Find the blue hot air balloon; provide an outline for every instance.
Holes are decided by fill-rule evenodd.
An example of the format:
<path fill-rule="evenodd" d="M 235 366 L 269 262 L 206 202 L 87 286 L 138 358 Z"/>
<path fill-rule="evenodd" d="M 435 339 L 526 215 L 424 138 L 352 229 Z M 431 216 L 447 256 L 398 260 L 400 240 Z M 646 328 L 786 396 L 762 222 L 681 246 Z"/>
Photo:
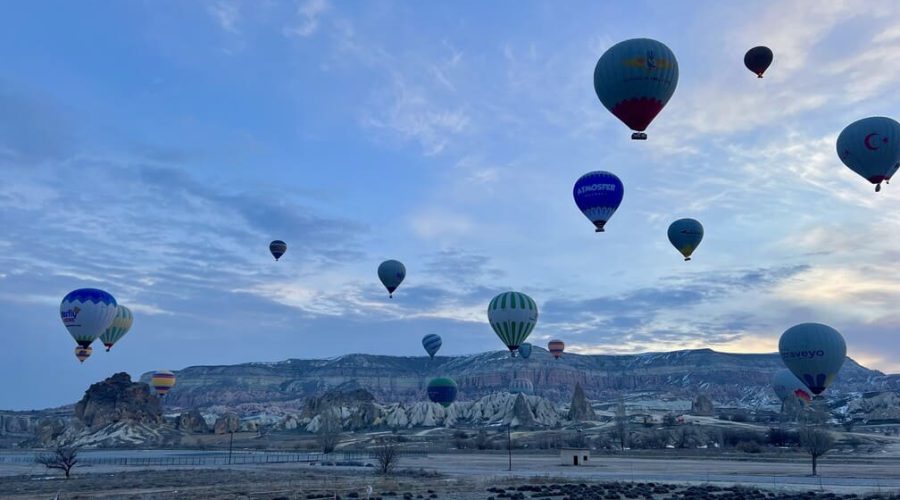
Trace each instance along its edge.
<path fill-rule="evenodd" d="M 532 352 L 532 344 L 524 342 L 519 346 L 518 351 L 523 359 L 528 359 Z"/>
<path fill-rule="evenodd" d="M 378 277 L 389 293 L 389 297 L 392 298 L 393 293 L 405 278 L 406 272 L 405 266 L 400 262 L 396 260 L 386 260 L 379 265 L 378 270 Z"/>
<path fill-rule="evenodd" d="M 438 351 L 442 344 L 442 340 L 440 336 L 435 334 L 429 334 L 424 336 L 422 340 L 422 344 L 429 356 L 433 359 L 435 355 Z"/>
<path fill-rule="evenodd" d="M 644 131 L 663 108 L 674 93 L 678 80 L 678 65 L 675 56 L 667 46 L 655 40 L 642 38 L 628 40 L 618 43 L 606 51 L 597 62 L 594 73 L 594 88 L 599 99 L 608 110 L 634 131 L 631 139 L 647 139 Z"/>
<path fill-rule="evenodd" d="M 856 121 L 845 127 L 838 137 L 836 145 L 838 156 L 845 165 L 859 175 L 876 185 L 876 192 L 880 191 L 882 182 L 888 183 L 891 178 L 900 166 L 900 123 L 890 118 L 884 117 L 870 117 Z"/>
<path fill-rule="evenodd" d="M 430 401 L 437 403 L 447 408 L 457 398 L 458 388 L 456 382 L 448 377 L 439 377 L 431 380 L 427 387 L 427 394 Z"/>
<path fill-rule="evenodd" d="M 684 218 L 675 221 L 668 227 L 668 238 L 673 246 L 683 255 L 685 261 L 691 260 L 691 255 L 702 240 L 704 233 L 703 227 L 700 222 L 689 218 Z"/>
<path fill-rule="evenodd" d="M 76 355 L 81 362 L 90 355 L 92 342 L 106 330 L 112 323 L 116 315 L 118 306 L 114 297 L 103 290 L 88 288 L 73 290 L 65 296 L 60 305 L 60 317 L 65 327 L 81 349 Z"/>
<path fill-rule="evenodd" d="M 622 181 L 615 175 L 605 171 L 594 171 L 583 175 L 576 182 L 573 189 L 573 196 L 578 207 L 583 213 L 596 227 L 595 232 L 605 232 L 605 225 L 621 203 L 624 194 Z"/>
<path fill-rule="evenodd" d="M 785 366 L 817 396 L 833 383 L 846 358 L 846 344 L 842 335 L 832 327 L 817 323 L 803 323 L 793 326 L 784 332 L 779 341 L 779 351 Z"/>

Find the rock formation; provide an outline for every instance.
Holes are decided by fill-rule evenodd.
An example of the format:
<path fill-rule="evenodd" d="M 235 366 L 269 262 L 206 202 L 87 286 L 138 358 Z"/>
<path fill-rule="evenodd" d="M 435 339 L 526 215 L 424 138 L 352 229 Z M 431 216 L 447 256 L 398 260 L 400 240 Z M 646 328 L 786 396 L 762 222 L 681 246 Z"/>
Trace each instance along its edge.
<path fill-rule="evenodd" d="M 576 422 L 587 421 L 596 419 L 596 415 L 591 407 L 590 403 L 585 395 L 580 383 L 576 384 L 572 400 L 568 414 L 568 419 Z"/>
<path fill-rule="evenodd" d="M 206 421 L 198 410 L 194 409 L 186 412 L 182 412 L 178 417 L 175 423 L 177 429 L 189 433 L 208 433 L 210 430 Z"/>
<path fill-rule="evenodd" d="M 696 416 L 715 416 L 715 409 L 711 400 L 706 395 L 700 394 L 695 397 L 692 402 L 690 414 Z"/>
<path fill-rule="evenodd" d="M 103 381 L 91 385 L 82 398 L 75 406 L 74 416 L 88 431 L 92 432 L 118 422 L 150 424 L 159 424 L 163 422 L 161 405 L 157 396 L 151 394 L 150 387 L 146 384 L 132 381 L 128 373 L 117 373 Z"/>

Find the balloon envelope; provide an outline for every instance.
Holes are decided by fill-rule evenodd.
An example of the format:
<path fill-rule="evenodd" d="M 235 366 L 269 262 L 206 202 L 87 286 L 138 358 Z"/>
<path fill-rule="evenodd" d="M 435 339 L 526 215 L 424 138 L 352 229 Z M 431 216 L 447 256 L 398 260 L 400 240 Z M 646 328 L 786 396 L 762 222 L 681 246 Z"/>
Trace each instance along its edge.
<path fill-rule="evenodd" d="M 406 272 L 405 266 L 400 262 L 396 260 L 386 260 L 379 265 L 378 270 L 378 277 L 389 293 L 392 298 L 392 294 L 402 282 L 405 278 Z"/>
<path fill-rule="evenodd" d="M 835 379 L 846 358 L 846 344 L 841 334 L 829 326 L 817 323 L 802 323 L 794 326 L 785 331 L 782 335 L 779 342 L 779 351 L 784 362 L 788 369 L 816 395 L 821 394 Z"/>
<path fill-rule="evenodd" d="M 789 370 L 784 369 L 779 371 L 774 375 L 772 383 L 774 391 L 779 399 L 783 402 L 792 397 L 797 398 L 804 402 L 811 402 L 812 396 L 809 392 L 805 384 L 801 381 Z"/>
<path fill-rule="evenodd" d="M 641 38 L 623 41 L 611 47 L 601 56 L 596 65 L 593 78 L 595 91 L 599 99 L 608 110 L 634 131 L 644 131 L 663 108 L 674 93 L 678 80 L 678 63 L 673 53 L 667 46 L 656 40 Z"/>
<path fill-rule="evenodd" d="M 519 378 L 513 380 L 510 385 L 509 392 L 513 394 L 519 394 L 532 395 L 534 392 L 534 387 L 532 382 L 528 379 L 523 378 Z"/>
<path fill-rule="evenodd" d="M 151 378 L 151 385 L 159 396 L 163 396 L 168 393 L 175 384 L 176 380 L 176 376 L 173 372 L 166 370 L 161 370 L 154 372 Z"/>
<path fill-rule="evenodd" d="M 285 242 L 281 240 L 273 240 L 269 245 L 269 249 L 276 261 L 287 251 L 287 246 Z"/>
<path fill-rule="evenodd" d="M 487 312 L 490 325 L 494 331 L 514 356 L 517 349 L 531 333 L 535 326 L 538 318 L 538 310 L 536 304 L 528 295 L 519 292 L 509 291 L 497 295 L 489 304 Z"/>
<path fill-rule="evenodd" d="M 762 78 L 763 74 L 773 61 L 773 52 L 768 47 L 762 46 L 756 46 L 747 51 L 744 57 L 744 63 L 747 68 L 758 76 L 758 78 Z"/>
<path fill-rule="evenodd" d="M 440 348 L 442 344 L 442 340 L 440 336 L 435 334 L 429 334 L 424 336 L 422 340 L 422 344 L 429 356 L 433 358 Z"/>
<path fill-rule="evenodd" d="M 605 225 L 621 203 L 624 194 L 622 181 L 615 175 L 605 171 L 594 171 L 583 175 L 576 182 L 573 189 L 573 196 L 577 206 L 582 212 L 595 226 L 597 232 L 603 232 Z"/>
<path fill-rule="evenodd" d="M 876 191 L 880 191 L 881 183 L 890 180 L 900 165 L 900 123 L 890 118 L 884 117 L 870 117 L 856 121 L 845 127 L 838 137 L 836 145 L 837 153 L 843 163 L 849 168 L 876 186 Z"/>
<path fill-rule="evenodd" d="M 565 346 L 564 342 L 560 340 L 551 340 L 548 344 L 548 351 L 552 354 L 554 358 L 559 359 L 562 354 L 563 354 Z"/>
<path fill-rule="evenodd" d="M 668 228 L 668 238 L 671 243 L 684 257 L 685 261 L 691 260 L 691 255 L 702 240 L 704 233 L 703 227 L 700 222 L 689 218 L 685 218 L 674 221 Z"/>
<path fill-rule="evenodd" d="M 445 377 L 439 377 L 431 380 L 427 387 L 427 393 L 430 401 L 440 404 L 445 407 L 449 406 L 456 399 L 458 391 L 457 384 L 451 378 Z"/>
<path fill-rule="evenodd" d="M 518 351 L 523 359 L 528 359 L 532 352 L 532 344 L 524 342 L 519 346 Z"/>
<path fill-rule="evenodd" d="M 122 305 L 117 305 L 117 311 L 112 323 L 99 337 L 105 346 L 107 351 L 129 331 L 133 323 L 133 316 L 131 310 Z"/>
<path fill-rule="evenodd" d="M 117 304 L 113 296 L 103 290 L 88 288 L 73 290 L 63 298 L 60 307 L 60 318 L 70 334 L 80 346 L 87 348 L 102 333 L 110 326 L 117 312 Z"/>

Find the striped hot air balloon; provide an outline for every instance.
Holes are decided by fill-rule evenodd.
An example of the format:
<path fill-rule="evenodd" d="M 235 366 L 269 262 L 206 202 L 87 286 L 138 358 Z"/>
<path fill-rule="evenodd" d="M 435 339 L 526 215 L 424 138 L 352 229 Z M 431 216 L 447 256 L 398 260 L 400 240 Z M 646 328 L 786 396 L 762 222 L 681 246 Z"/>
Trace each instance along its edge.
<path fill-rule="evenodd" d="M 133 316 L 130 309 L 122 305 L 118 305 L 116 314 L 111 325 L 100 335 L 100 339 L 106 347 L 106 351 L 109 351 L 113 345 L 121 339 L 130 329 L 133 323 Z"/>
<path fill-rule="evenodd" d="M 635 132 L 631 139 L 646 139 L 645 130 L 664 107 L 674 93 L 678 80 L 678 63 L 672 51 L 665 44 L 651 39 L 641 38 L 623 41 L 611 47 L 601 56 L 596 65 L 594 73 L 594 88 L 599 99 L 608 110 Z"/>
<path fill-rule="evenodd" d="M 442 340 L 440 336 L 435 334 L 428 334 L 423 337 L 422 342 L 423 347 L 432 359 L 438 351 L 442 344 Z"/>
<path fill-rule="evenodd" d="M 528 295 L 519 292 L 509 291 L 500 294 L 493 298 L 487 309 L 489 323 L 494 331 L 510 351 L 513 357 L 517 349 L 531 333 L 535 326 L 538 318 L 538 309 L 535 302 Z"/>
<path fill-rule="evenodd" d="M 780 401 L 785 402 L 789 397 L 794 397 L 806 403 L 810 402 L 812 398 L 805 384 L 801 381 L 789 370 L 785 369 L 778 371 L 774 376 L 772 382 L 773 388 Z"/>
<path fill-rule="evenodd" d="M 564 351 L 565 345 L 563 341 L 559 340 L 551 340 L 548 344 L 548 350 L 555 359 L 559 359 Z"/>
<path fill-rule="evenodd" d="M 427 394 L 430 401 L 440 404 L 444 407 L 448 407 L 456 399 L 458 392 L 458 388 L 456 382 L 452 379 L 448 377 L 439 377 L 431 380 L 427 387 Z"/>
<path fill-rule="evenodd" d="M 175 384 L 176 380 L 176 376 L 172 371 L 164 370 L 161 370 L 154 372 L 151 378 L 151 385 L 155 390 L 158 396 L 165 396 Z"/>

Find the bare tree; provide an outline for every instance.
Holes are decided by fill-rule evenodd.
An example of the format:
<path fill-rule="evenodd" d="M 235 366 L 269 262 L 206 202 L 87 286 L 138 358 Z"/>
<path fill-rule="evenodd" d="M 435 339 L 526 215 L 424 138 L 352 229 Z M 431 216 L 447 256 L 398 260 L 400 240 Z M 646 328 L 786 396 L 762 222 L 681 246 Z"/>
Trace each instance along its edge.
<path fill-rule="evenodd" d="M 620 447 L 623 451 L 628 445 L 629 427 L 629 423 L 624 402 L 621 397 L 616 407 L 614 419 L 614 433 L 620 445 Z"/>
<path fill-rule="evenodd" d="M 383 440 L 374 448 L 374 456 L 377 464 L 376 467 L 377 472 L 382 475 L 390 475 L 399 462 L 400 458 L 400 450 L 395 441 Z"/>
<path fill-rule="evenodd" d="M 60 444 L 52 452 L 39 455 L 35 457 L 35 462 L 50 469 L 58 469 L 64 472 L 66 479 L 70 478 L 70 472 L 78 462 L 77 457 L 79 448 L 75 446 L 68 446 Z"/>
<path fill-rule="evenodd" d="M 834 444 L 834 440 L 830 433 L 808 425 L 800 430 L 800 445 L 811 456 L 812 466 L 812 476 L 817 475 L 817 462 L 819 458 L 833 448 Z"/>
<path fill-rule="evenodd" d="M 340 418 L 335 408 L 330 407 L 319 414 L 319 424 L 316 438 L 318 443 L 322 449 L 323 453 L 332 453 L 340 441 L 340 433 L 342 429 Z"/>

